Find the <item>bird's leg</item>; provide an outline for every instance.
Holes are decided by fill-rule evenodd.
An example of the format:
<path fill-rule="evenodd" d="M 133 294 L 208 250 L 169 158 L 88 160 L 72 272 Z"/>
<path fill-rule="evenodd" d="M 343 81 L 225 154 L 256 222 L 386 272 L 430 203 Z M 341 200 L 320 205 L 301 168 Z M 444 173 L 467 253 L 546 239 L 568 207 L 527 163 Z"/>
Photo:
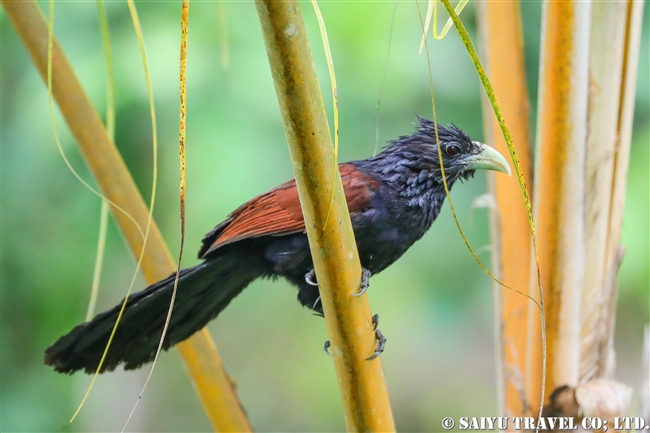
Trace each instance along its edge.
<path fill-rule="evenodd" d="M 375 338 L 377 342 L 377 346 L 373 355 L 366 359 L 369 361 L 376 358 L 384 351 L 386 342 L 386 338 L 384 336 L 378 328 L 379 320 L 379 315 L 375 314 L 372 318 L 373 328 L 375 334 Z"/>
<path fill-rule="evenodd" d="M 371 271 L 367 269 L 362 267 L 362 278 L 360 287 L 361 291 L 357 293 L 353 293 L 352 296 L 358 296 L 356 297 L 363 295 L 367 290 L 369 286 L 369 282 L 371 275 L 372 277 L 372 273 Z"/>
<path fill-rule="evenodd" d="M 312 286 L 318 286 L 318 283 L 315 281 L 314 280 L 316 276 L 315 271 L 316 270 L 312 268 L 306 275 L 305 273 L 305 280 L 307 283 L 308 284 Z"/>
<path fill-rule="evenodd" d="M 323 351 L 328 355 L 330 355 L 329 351 L 328 351 L 330 346 L 331 346 L 330 340 L 327 340 L 324 344 Z"/>

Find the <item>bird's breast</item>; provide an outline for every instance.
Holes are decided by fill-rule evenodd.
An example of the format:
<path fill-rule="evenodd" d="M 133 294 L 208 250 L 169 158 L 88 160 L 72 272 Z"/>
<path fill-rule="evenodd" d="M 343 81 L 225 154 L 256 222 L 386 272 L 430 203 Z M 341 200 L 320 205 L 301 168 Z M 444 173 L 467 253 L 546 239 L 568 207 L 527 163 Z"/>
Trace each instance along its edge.
<path fill-rule="evenodd" d="M 355 224 L 355 236 L 362 266 L 375 274 L 381 271 L 399 259 L 426 231 L 426 218 L 422 213 L 416 214 L 415 210 L 402 209 L 399 213 L 385 212 L 379 217 L 373 218 L 371 224 Z"/>

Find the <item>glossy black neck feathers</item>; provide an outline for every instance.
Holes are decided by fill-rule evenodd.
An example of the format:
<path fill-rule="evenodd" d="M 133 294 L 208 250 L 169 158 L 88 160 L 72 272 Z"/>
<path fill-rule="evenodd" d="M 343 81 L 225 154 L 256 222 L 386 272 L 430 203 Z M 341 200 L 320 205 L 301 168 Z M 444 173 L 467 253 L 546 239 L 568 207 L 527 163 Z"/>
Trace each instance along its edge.
<path fill-rule="evenodd" d="M 354 162 L 359 167 L 371 170 L 404 199 L 409 208 L 419 208 L 425 213 L 427 229 L 439 213 L 446 195 L 443 183 L 434 123 L 420 117 L 416 130 L 410 134 L 391 141 L 381 153 L 366 160 Z M 475 145 L 466 133 L 453 125 L 446 127 L 438 125 L 438 133 L 447 183 L 450 190 L 456 180 L 473 176 L 474 171 L 465 169 L 462 156 L 472 152 Z M 459 149 L 459 154 L 449 151 Z M 450 146 L 455 146 L 452 150 Z"/>

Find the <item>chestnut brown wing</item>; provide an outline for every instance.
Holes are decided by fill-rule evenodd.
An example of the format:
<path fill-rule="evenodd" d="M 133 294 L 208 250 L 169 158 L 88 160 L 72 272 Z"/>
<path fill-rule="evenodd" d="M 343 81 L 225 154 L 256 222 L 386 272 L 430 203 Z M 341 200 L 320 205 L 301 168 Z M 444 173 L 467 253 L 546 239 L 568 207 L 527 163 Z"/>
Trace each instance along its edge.
<path fill-rule="evenodd" d="M 218 225 L 204 237 L 201 248 L 198 254 L 200 259 L 222 246 L 244 239 L 265 236 L 286 235 L 305 232 L 305 226 L 295 180 L 291 180 L 253 199 L 241 206 L 229 215 L 227 219 Z M 349 211 L 352 217 L 368 205 L 379 186 L 379 181 L 373 177 L 355 168 L 353 164 L 340 164 L 339 168 Z"/>

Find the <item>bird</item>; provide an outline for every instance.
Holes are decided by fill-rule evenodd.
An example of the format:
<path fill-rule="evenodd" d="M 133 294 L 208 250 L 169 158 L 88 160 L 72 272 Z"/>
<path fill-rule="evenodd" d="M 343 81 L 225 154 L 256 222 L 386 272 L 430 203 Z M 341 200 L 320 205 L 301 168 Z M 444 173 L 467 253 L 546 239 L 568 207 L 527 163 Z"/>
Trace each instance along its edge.
<path fill-rule="evenodd" d="M 443 170 L 449 189 L 457 182 L 470 179 L 478 169 L 510 173 L 509 165 L 503 156 L 493 148 L 476 141 L 455 125 L 443 126 L 418 116 L 414 131 L 389 142 L 381 152 L 367 159 L 338 164 L 364 277 L 362 291 L 366 290 L 369 277 L 384 270 L 398 259 L 427 232 L 441 211 L 446 195 L 443 183 Z M 298 288 L 298 302 L 321 316 L 323 312 L 295 180 L 291 180 L 243 204 L 204 236 L 198 254 L 199 264 L 180 271 L 175 303 L 162 348 L 166 350 L 188 338 L 208 324 L 243 290 L 256 279 L 282 277 Z M 121 308 L 122 303 L 73 328 L 45 351 L 45 363 L 58 372 L 70 374 L 80 370 L 90 373 L 111 371 L 123 363 L 125 370 L 136 369 L 154 359 L 164 327 L 176 277 L 176 273 L 128 297 L 125 309 L 101 368 L 99 364 Z M 440 145 L 443 167 L 440 166 L 437 137 Z"/>

